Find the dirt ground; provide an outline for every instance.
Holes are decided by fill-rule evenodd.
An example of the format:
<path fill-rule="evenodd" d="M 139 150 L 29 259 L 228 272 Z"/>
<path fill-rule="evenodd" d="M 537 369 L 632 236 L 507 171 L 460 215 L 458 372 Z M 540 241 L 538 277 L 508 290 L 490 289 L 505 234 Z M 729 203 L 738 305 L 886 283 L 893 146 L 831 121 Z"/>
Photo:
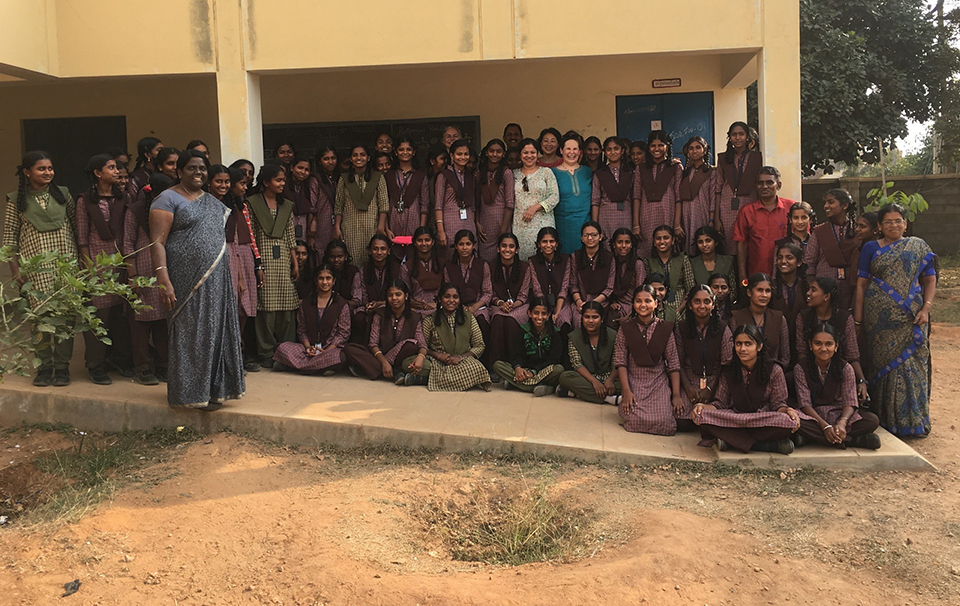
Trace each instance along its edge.
<path fill-rule="evenodd" d="M 50 604 L 59 600 L 65 583 L 79 578 L 82 587 L 62 603 L 164 605 L 221 604 L 332 605 L 585 604 L 732 605 L 777 604 L 854 605 L 959 604 L 960 598 L 960 464 L 955 399 L 960 383 L 960 328 L 937 325 L 934 330 L 933 434 L 912 444 L 938 468 L 938 472 L 861 474 L 819 471 L 761 472 L 706 466 L 614 467 L 469 455 L 347 453 L 288 449 L 223 433 L 166 450 L 159 461 L 134 471 L 114 497 L 74 522 L 13 520 L 0 528 L 0 604 Z M 476 494 L 505 498 L 540 488 L 582 516 L 579 540 L 564 560 L 511 567 L 456 560 L 456 548 L 431 521 L 464 522 Z M 75 446 L 76 437 L 38 429 L 0 433 L 0 500 L 29 507 L 52 493 L 52 479 L 31 466 L 39 455 Z"/>

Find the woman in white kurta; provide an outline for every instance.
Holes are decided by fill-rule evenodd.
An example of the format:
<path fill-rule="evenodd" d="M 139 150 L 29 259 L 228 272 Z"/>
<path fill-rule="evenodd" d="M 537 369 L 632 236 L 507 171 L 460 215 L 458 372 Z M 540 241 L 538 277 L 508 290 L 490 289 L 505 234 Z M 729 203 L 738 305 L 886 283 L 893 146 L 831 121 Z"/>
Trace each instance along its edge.
<path fill-rule="evenodd" d="M 525 139 L 520 143 L 521 167 L 514 171 L 515 206 L 513 218 L 513 231 L 520 243 L 518 255 L 522 261 L 536 254 L 536 240 L 539 230 L 546 226 L 555 227 L 554 209 L 559 201 L 559 191 L 555 175 L 551 170 L 537 165 L 538 155 L 536 143 L 533 139 Z"/>

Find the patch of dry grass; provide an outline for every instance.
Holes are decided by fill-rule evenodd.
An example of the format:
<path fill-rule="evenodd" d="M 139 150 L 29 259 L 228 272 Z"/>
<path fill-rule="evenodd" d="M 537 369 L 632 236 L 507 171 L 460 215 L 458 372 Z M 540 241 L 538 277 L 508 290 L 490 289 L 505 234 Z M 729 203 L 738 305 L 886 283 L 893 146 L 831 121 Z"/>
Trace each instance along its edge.
<path fill-rule="evenodd" d="M 515 566 L 533 562 L 570 559 L 581 553 L 585 546 L 590 512 L 573 504 L 568 496 L 552 495 L 544 483 L 531 488 L 516 487 L 513 482 L 495 482 L 483 482 L 462 486 L 453 497 L 445 499 L 433 498 L 424 499 L 415 509 L 415 513 L 430 534 L 436 535 L 442 540 L 454 559 Z"/>

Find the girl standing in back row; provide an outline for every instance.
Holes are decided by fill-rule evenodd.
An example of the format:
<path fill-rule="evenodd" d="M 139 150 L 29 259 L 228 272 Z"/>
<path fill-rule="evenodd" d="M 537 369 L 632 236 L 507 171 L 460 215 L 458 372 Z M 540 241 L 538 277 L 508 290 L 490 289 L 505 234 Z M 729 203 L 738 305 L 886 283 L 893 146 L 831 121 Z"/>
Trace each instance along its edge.
<path fill-rule="evenodd" d="M 508 169 L 504 161 L 506 150 L 505 144 L 500 139 L 493 139 L 487 143 L 480 155 L 478 180 L 479 200 L 477 206 L 478 213 L 476 221 L 478 238 L 481 243 L 479 249 L 480 256 L 489 263 L 494 262 L 497 256 L 497 241 L 501 235 L 511 231 L 515 203 L 514 174 L 512 170 Z"/>
<path fill-rule="evenodd" d="M 608 137 L 604 143 L 605 162 L 594 173 L 591 196 L 591 207 L 592 220 L 599 223 L 605 233 L 613 234 L 618 228 L 632 228 L 633 233 L 639 238 L 639 227 L 634 222 L 634 171 L 626 166 L 624 159 L 625 151 L 616 137 Z M 563 240 L 567 246 L 573 246 L 578 238 L 574 238 L 568 242 Z"/>
<path fill-rule="evenodd" d="M 374 233 L 385 233 L 389 208 L 389 202 L 386 183 L 382 174 L 373 169 L 368 151 L 361 145 L 355 145 L 351 151 L 351 162 L 352 170 L 338 182 L 336 197 L 334 239 L 343 239 L 354 262 L 361 265 L 367 258 L 367 246 Z"/>
<path fill-rule="evenodd" d="M 694 255 L 697 251 L 697 243 L 694 235 L 700 227 L 711 224 L 715 213 L 716 199 L 719 192 L 719 179 L 718 170 L 708 164 L 709 146 L 703 137 L 695 136 L 684 145 L 683 152 L 687 159 L 687 165 L 683 172 L 679 187 L 679 193 L 682 206 L 682 225 L 686 243 L 685 248 L 688 255 Z"/>
<path fill-rule="evenodd" d="M 417 169 L 414 164 L 416 150 L 411 139 L 403 136 L 396 145 L 397 167 L 388 171 L 385 176 L 389 202 L 389 211 L 386 234 L 392 243 L 391 252 L 398 261 L 402 261 L 411 251 L 412 239 L 415 231 L 426 223 L 429 201 L 429 180 L 425 171 Z M 396 242 L 397 237 L 404 242 Z"/>
<path fill-rule="evenodd" d="M 102 253 L 109 255 L 121 252 L 126 195 L 119 191 L 118 185 L 119 175 L 115 160 L 107 154 L 101 154 L 91 158 L 87 166 L 87 174 L 90 181 L 90 189 L 81 196 L 77 205 L 77 236 L 81 260 L 91 269 L 95 266 L 97 257 Z M 112 383 L 105 367 L 107 360 L 107 346 L 92 330 L 84 333 L 86 349 L 85 353 L 86 365 L 92 381 L 97 384 L 108 385 Z M 121 328 L 123 301 L 119 295 L 107 295 L 92 298 L 90 303 L 97 309 L 96 314 L 108 331 L 109 336 L 114 337 Z"/>
<path fill-rule="evenodd" d="M 316 157 L 319 170 L 310 177 L 309 184 L 310 195 L 315 204 L 315 212 L 308 231 L 308 244 L 311 244 L 318 255 L 322 256 L 332 236 L 334 221 L 334 207 L 339 178 L 337 151 L 332 147 L 327 145 L 321 147 L 318 151 Z"/>
<path fill-rule="evenodd" d="M 261 193 L 250 196 L 247 202 L 250 210 L 252 227 L 258 250 L 263 251 L 264 284 L 258 291 L 258 305 L 255 323 L 259 357 L 264 368 L 272 368 L 274 364 L 274 352 L 279 343 L 293 341 L 296 334 L 295 311 L 300 304 L 294 284 L 299 278 L 298 264 L 295 255 L 293 204 L 283 198 L 286 177 L 283 166 L 268 164 L 261 168 L 258 178 L 258 188 Z"/>
<path fill-rule="evenodd" d="M 648 137 L 648 148 L 644 162 L 638 167 L 634 180 L 633 194 L 635 201 L 634 226 L 640 225 L 641 240 L 639 246 L 640 257 L 649 257 L 654 249 L 653 235 L 655 229 L 662 225 L 673 226 L 675 234 L 679 239 L 684 237 L 681 221 L 681 208 L 679 187 L 683 169 L 681 164 L 673 162 L 671 137 L 664 131 L 658 130 L 650 133 Z"/>
<path fill-rule="evenodd" d="M 54 169 L 50 155 L 42 151 L 34 151 L 26 154 L 17 168 L 18 190 L 7 195 L 2 245 L 28 259 L 44 252 L 54 251 L 66 257 L 76 257 L 75 216 L 75 204 L 68 190 L 54 183 Z M 73 337 L 58 342 L 48 333 L 40 333 L 34 326 L 33 333 L 39 346 L 35 353 L 40 362 L 34 385 L 41 387 L 52 385 L 60 387 L 70 384 L 69 365 L 73 350 Z M 55 286 L 54 273 L 46 272 L 26 275 L 20 273 L 19 257 L 15 253 L 9 262 L 11 275 L 21 288 L 29 280 L 34 289 L 43 292 L 52 290 Z M 27 300 L 36 312 L 40 302 L 32 297 Z"/>
<path fill-rule="evenodd" d="M 724 237 L 724 250 L 732 253 L 737 250 L 733 235 L 734 225 L 739 209 L 757 199 L 756 185 L 757 175 L 763 164 L 762 154 L 751 147 L 759 143 L 752 137 L 750 128 L 745 122 L 733 122 L 728 131 L 726 151 L 718 154 L 717 162 L 720 175 L 720 191 L 716 206 L 714 225 Z"/>

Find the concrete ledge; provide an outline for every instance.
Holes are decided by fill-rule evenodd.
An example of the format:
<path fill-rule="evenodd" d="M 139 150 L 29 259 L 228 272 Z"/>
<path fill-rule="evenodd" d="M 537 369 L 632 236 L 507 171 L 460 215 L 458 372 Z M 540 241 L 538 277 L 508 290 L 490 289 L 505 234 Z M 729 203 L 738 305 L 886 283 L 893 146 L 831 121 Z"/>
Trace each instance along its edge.
<path fill-rule="evenodd" d="M 11 426 L 23 423 L 64 423 L 89 431 L 147 430 L 157 427 L 189 426 L 207 435 L 228 429 L 273 441 L 306 446 L 330 443 L 346 447 L 375 443 L 434 448 L 447 452 L 471 451 L 528 453 L 615 464 L 660 464 L 673 461 L 714 462 L 757 468 L 794 468 L 807 466 L 839 470 L 931 470 L 934 466 L 904 443 L 880 429 L 882 445 L 880 451 L 841 450 L 809 445 L 790 455 L 722 452 L 697 446 L 699 434 L 680 434 L 670 437 L 626 433 L 620 425 L 615 407 L 590 404 L 569 398 L 535 397 L 514 391 L 435 393 L 421 387 L 399 388 L 385 381 L 376 382 L 345 376 L 322 378 L 264 371 L 247 375 L 248 395 L 212 414 L 168 408 L 165 387 L 145 387 L 116 375 L 114 385 L 103 387 L 90 383 L 82 367 L 73 369 L 74 383 L 68 388 L 35 388 L 28 379 L 13 376 L 0 385 L 0 425 Z"/>

